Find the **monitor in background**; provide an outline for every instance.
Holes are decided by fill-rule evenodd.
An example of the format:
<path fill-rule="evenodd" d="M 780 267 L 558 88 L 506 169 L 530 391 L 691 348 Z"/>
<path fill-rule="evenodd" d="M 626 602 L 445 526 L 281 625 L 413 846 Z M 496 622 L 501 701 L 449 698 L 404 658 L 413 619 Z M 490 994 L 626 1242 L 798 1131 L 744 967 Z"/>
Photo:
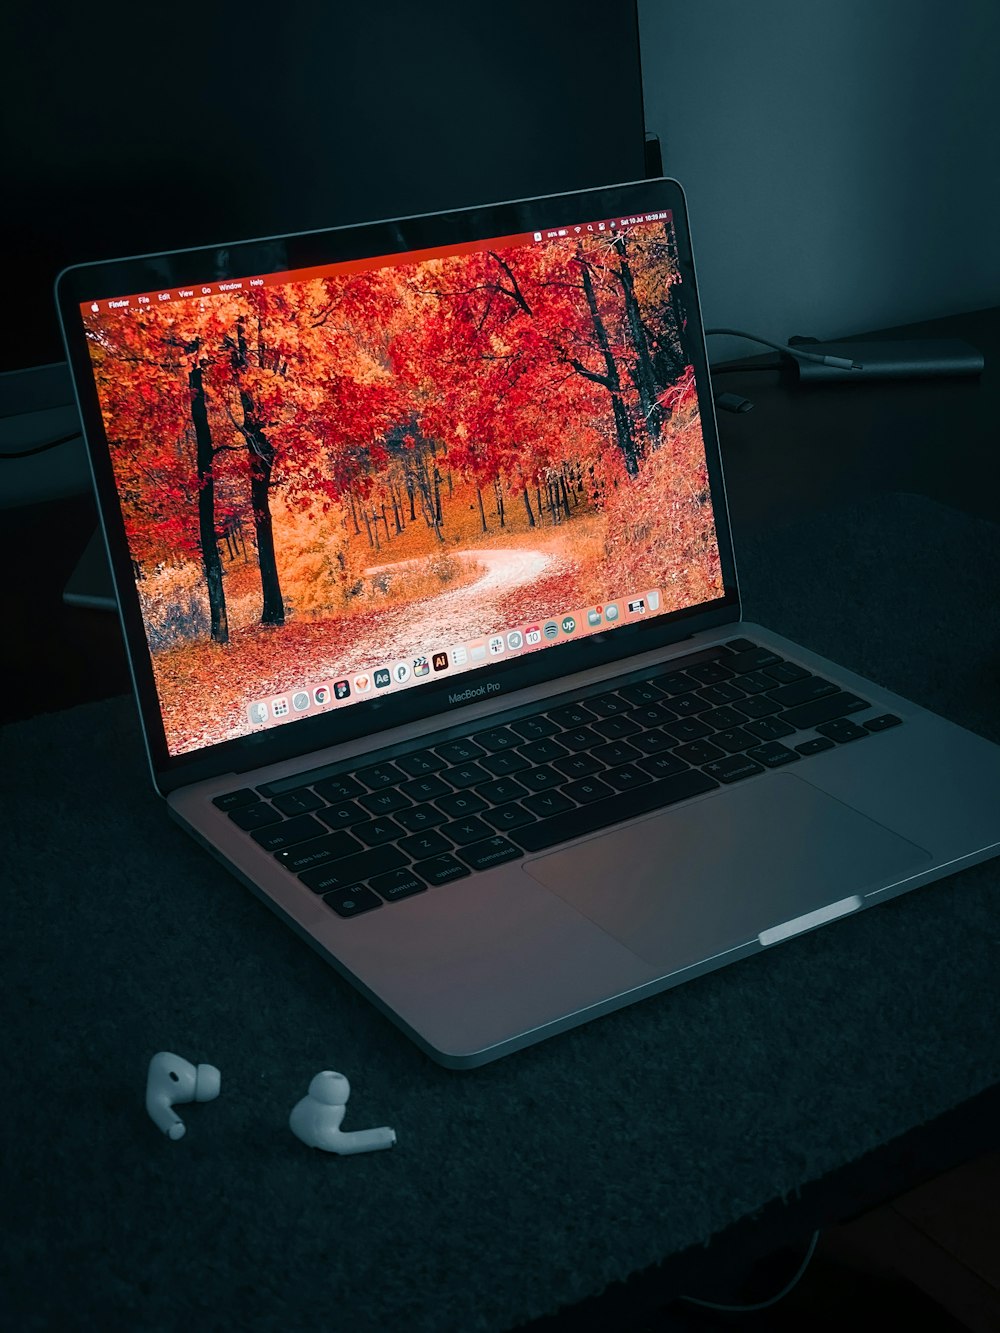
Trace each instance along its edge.
<path fill-rule="evenodd" d="M 18 315 L 3 322 L 0 372 L 64 360 L 51 294 L 54 276 L 69 263 L 297 231 L 638 179 L 647 174 L 636 4 L 577 0 L 571 10 L 518 0 L 469 5 L 462 0 L 438 0 L 426 7 L 398 0 L 363 6 L 322 6 L 291 0 L 260 15 L 210 5 L 182 24 L 168 11 L 113 2 L 95 9 L 58 0 L 42 9 L 23 7 L 12 16 L 4 85 L 8 131 L 3 170 L 7 308 Z"/>

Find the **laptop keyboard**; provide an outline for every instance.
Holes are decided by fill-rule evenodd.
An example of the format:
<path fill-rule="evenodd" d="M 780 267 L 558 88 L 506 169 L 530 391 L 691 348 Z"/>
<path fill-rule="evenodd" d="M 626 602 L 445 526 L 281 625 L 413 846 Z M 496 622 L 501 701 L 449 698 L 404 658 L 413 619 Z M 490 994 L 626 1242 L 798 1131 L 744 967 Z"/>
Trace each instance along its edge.
<path fill-rule="evenodd" d="M 873 708 L 866 700 L 742 637 L 602 685 L 566 701 L 526 707 L 415 743 L 349 761 L 252 789 L 245 787 L 214 798 L 216 806 L 341 917 L 350 917 L 712 790 L 863 738 L 901 723 L 893 713 L 854 719 Z"/>

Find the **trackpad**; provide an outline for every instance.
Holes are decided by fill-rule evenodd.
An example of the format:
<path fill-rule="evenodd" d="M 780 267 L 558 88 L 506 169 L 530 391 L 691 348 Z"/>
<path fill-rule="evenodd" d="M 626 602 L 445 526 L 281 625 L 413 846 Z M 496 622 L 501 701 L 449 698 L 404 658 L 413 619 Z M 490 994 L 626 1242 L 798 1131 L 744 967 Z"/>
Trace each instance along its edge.
<path fill-rule="evenodd" d="M 684 807 L 667 810 L 527 863 L 523 869 L 644 959 L 669 972 L 754 940 L 761 932 L 854 895 L 860 895 L 912 875 L 931 862 L 930 854 L 792 774 L 771 774 L 768 780 L 730 789 Z"/>

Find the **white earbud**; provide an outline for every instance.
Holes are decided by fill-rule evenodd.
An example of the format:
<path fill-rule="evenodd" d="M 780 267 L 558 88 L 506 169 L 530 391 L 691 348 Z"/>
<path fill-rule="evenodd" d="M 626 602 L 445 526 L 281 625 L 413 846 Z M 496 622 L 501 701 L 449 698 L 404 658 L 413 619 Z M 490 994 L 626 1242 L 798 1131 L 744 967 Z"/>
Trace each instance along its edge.
<path fill-rule="evenodd" d="M 351 1088 L 346 1077 L 334 1071 L 323 1071 L 314 1076 L 309 1086 L 308 1094 L 297 1103 L 290 1114 L 289 1125 L 293 1133 L 308 1146 L 343 1155 L 355 1154 L 391 1147 L 396 1143 L 396 1132 L 388 1127 L 346 1132 L 340 1130 Z"/>
<path fill-rule="evenodd" d="M 184 1137 L 186 1126 L 172 1108 L 176 1103 L 203 1102 L 213 1100 L 220 1094 L 221 1074 L 217 1068 L 208 1064 L 192 1065 L 189 1061 L 169 1052 L 158 1052 L 150 1061 L 147 1078 L 146 1097 L 146 1109 L 157 1127 L 173 1141 Z"/>

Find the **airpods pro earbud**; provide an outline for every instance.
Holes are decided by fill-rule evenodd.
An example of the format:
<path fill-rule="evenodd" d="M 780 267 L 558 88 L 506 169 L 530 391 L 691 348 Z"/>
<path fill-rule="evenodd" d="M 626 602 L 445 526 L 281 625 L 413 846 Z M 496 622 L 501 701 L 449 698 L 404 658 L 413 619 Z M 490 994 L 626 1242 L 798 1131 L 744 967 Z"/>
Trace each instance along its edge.
<path fill-rule="evenodd" d="M 208 1064 L 192 1065 L 189 1061 L 169 1052 L 160 1052 L 152 1057 L 148 1070 L 146 1094 L 146 1109 L 157 1127 L 173 1141 L 185 1136 L 186 1126 L 172 1108 L 176 1103 L 205 1102 L 218 1098 L 221 1085 L 221 1074 L 217 1068 Z"/>
<path fill-rule="evenodd" d="M 345 1076 L 335 1071 L 322 1071 L 312 1079 L 307 1095 L 298 1102 L 290 1114 L 289 1125 L 293 1133 L 308 1146 L 341 1155 L 357 1154 L 392 1147 L 396 1142 L 396 1132 L 389 1126 L 360 1131 L 342 1131 L 340 1127 L 350 1094 L 350 1084 Z"/>

